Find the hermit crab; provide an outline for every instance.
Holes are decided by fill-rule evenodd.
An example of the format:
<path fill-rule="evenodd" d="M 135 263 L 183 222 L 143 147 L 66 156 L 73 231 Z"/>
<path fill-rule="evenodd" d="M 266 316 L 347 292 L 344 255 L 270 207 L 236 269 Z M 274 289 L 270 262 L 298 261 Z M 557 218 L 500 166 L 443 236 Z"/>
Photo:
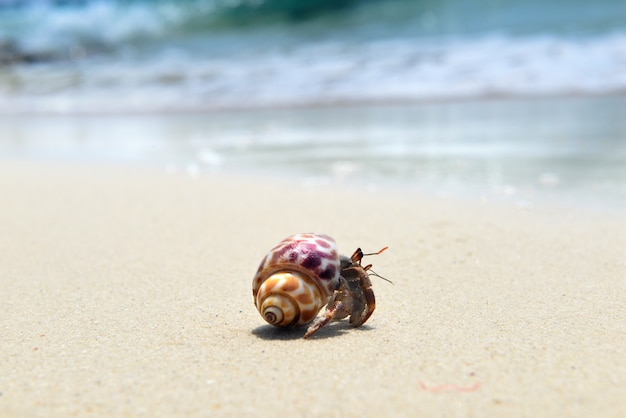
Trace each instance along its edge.
<path fill-rule="evenodd" d="M 255 304 L 262 317 L 270 324 L 280 327 L 289 327 L 305 325 L 314 321 L 305 334 L 304 339 L 309 337 L 333 320 L 350 317 L 349 321 L 352 326 L 359 327 L 369 319 L 375 309 L 375 298 L 369 276 L 378 274 L 371 271 L 371 264 L 362 267 L 361 261 L 364 256 L 379 254 L 388 248 L 386 247 L 373 254 L 364 254 L 359 247 L 350 257 L 339 255 L 335 240 L 328 235 L 316 233 L 303 233 L 287 237 L 270 250 L 263 259 L 253 280 L 253 296 Z M 325 307 L 325 311 L 318 318 L 318 314 Z"/>

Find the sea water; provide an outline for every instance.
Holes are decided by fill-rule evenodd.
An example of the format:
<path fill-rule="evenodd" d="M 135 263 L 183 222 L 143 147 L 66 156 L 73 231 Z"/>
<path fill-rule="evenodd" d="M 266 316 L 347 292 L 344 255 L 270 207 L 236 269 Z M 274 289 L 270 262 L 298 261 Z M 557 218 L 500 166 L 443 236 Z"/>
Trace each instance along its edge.
<path fill-rule="evenodd" d="M 604 94 L 626 91 L 626 2 L 622 0 L 447 0 L 435 1 L 403 0 L 128 0 L 32 0 L 28 1 L 0 0 L 0 112 L 82 112 L 259 107 L 468 98 L 491 96 L 528 96 L 566 94 Z"/>
<path fill-rule="evenodd" d="M 626 200 L 626 104 L 621 97 L 626 90 L 626 1 L 618 0 L 585 1 L 581 0 L 422 0 L 117 0 L 0 0 L 0 153 L 5 156 L 156 161 L 191 170 L 256 170 L 291 173 L 316 182 L 343 179 L 396 180 L 445 193 L 458 191 L 530 197 L 542 191 L 604 196 L 619 205 Z"/>

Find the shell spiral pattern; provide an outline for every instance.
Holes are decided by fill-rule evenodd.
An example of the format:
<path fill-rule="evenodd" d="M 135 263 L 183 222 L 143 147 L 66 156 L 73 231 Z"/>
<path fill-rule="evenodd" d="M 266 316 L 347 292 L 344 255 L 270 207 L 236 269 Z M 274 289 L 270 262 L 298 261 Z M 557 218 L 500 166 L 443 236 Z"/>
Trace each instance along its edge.
<path fill-rule="evenodd" d="M 335 240 L 326 234 L 304 233 L 287 237 L 270 250 L 261 262 L 253 281 L 253 295 L 256 306 L 263 318 L 269 323 L 276 326 L 292 326 L 303 325 L 313 320 L 321 309 L 325 306 L 339 282 L 340 260 Z"/>

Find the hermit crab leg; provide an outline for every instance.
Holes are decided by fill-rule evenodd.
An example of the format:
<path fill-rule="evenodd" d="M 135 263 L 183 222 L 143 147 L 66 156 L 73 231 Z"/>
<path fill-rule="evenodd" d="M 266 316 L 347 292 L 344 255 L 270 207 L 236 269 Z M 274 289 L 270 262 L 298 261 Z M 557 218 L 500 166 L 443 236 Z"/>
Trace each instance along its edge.
<path fill-rule="evenodd" d="M 351 322 L 353 326 L 358 327 L 364 324 L 370 317 L 373 313 L 375 309 L 376 305 L 375 300 L 375 296 L 372 288 L 363 289 L 363 293 L 367 308 L 365 312 L 366 312 L 364 316 L 357 322 L 353 323 Z"/>
<path fill-rule="evenodd" d="M 334 319 L 336 312 L 340 312 L 344 307 L 343 302 L 339 300 L 334 306 L 326 311 L 322 317 L 314 322 L 308 329 L 303 338 L 307 338 L 311 336 Z"/>

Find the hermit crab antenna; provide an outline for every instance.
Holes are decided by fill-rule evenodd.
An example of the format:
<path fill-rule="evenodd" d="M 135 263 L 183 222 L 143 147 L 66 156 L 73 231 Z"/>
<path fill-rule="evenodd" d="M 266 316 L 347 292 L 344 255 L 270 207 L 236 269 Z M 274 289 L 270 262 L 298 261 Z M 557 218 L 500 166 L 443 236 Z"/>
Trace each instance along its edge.
<path fill-rule="evenodd" d="M 371 269 L 371 264 L 365 267 L 369 274 L 382 279 L 392 284 L 394 283 L 390 280 L 380 275 L 372 270 Z M 384 247 L 378 251 L 373 253 L 361 254 L 364 256 L 378 255 L 385 251 L 390 247 L 386 246 Z"/>
<path fill-rule="evenodd" d="M 390 280 L 382 276 L 370 269 L 368 271 L 369 275 L 372 275 L 379 278 L 384 280 L 388 282 L 393 285 L 394 283 Z"/>
<path fill-rule="evenodd" d="M 390 247 L 386 246 L 384 247 L 378 251 L 377 252 L 364 254 L 362 255 L 364 256 L 379 255 Z"/>

